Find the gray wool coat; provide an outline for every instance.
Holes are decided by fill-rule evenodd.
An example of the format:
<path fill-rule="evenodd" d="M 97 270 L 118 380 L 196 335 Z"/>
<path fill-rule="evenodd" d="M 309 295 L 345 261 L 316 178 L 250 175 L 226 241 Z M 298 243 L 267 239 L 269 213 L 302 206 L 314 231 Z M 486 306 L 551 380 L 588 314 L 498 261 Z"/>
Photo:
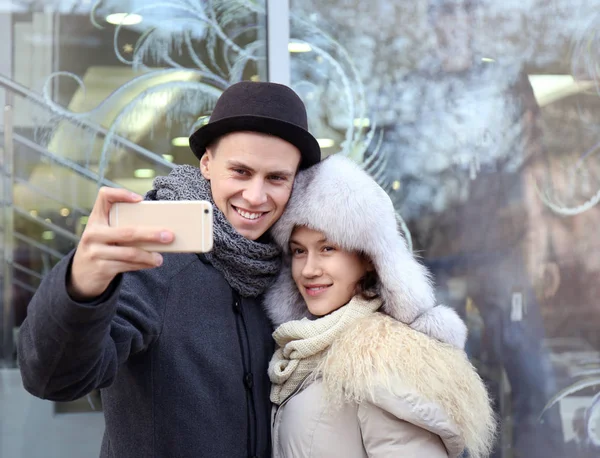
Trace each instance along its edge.
<path fill-rule="evenodd" d="M 72 254 L 64 259 L 46 276 L 28 308 L 28 315 L 19 333 L 18 355 L 24 386 L 32 394 L 44 399 L 66 401 L 77 399 L 97 388 L 101 389 L 106 426 L 101 453 L 102 458 L 270 457 L 270 446 L 268 362 L 273 352 L 272 329 L 259 300 L 239 297 L 215 268 L 201 257 L 193 254 L 165 254 L 162 267 L 120 275 L 104 295 L 92 303 L 77 303 L 67 294 L 66 281 L 72 260 Z"/>

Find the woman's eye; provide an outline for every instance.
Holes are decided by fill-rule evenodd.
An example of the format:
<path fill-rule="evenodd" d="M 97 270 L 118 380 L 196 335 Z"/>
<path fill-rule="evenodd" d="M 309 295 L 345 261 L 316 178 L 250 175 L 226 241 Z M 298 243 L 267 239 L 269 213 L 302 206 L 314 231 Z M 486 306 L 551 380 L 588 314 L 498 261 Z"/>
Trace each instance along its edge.
<path fill-rule="evenodd" d="M 299 248 L 296 248 L 292 250 L 292 254 L 295 255 L 299 255 L 303 253 L 304 252 L 303 250 Z"/>
<path fill-rule="evenodd" d="M 330 246 L 325 246 L 324 248 L 323 246 L 323 251 L 327 252 L 334 251 L 335 251 L 335 248 Z"/>

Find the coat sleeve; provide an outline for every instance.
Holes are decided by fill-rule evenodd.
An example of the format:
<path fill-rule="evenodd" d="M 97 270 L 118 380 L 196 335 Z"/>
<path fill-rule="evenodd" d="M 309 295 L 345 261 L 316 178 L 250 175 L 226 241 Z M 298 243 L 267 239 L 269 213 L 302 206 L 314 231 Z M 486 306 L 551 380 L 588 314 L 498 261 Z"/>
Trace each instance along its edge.
<path fill-rule="evenodd" d="M 448 452 L 439 436 L 421 427 L 402 419 L 378 405 L 367 402 L 359 404 L 358 416 L 363 442 L 368 458 L 380 458 L 394 456 L 401 456 L 405 458 L 449 458 Z"/>
<path fill-rule="evenodd" d="M 159 308 L 165 306 L 167 289 L 151 270 L 125 274 L 118 277 L 103 295 L 93 302 L 82 303 L 72 300 L 67 291 L 67 282 L 74 252 L 57 264 L 53 270 L 45 277 L 29 305 L 27 316 L 19 332 L 17 349 L 19 365 L 25 389 L 35 396 L 56 401 L 67 401 L 79 398 L 98 388 L 105 388 L 113 382 L 118 369 L 131 355 L 145 350 L 158 335 L 161 328 L 162 314 Z"/>

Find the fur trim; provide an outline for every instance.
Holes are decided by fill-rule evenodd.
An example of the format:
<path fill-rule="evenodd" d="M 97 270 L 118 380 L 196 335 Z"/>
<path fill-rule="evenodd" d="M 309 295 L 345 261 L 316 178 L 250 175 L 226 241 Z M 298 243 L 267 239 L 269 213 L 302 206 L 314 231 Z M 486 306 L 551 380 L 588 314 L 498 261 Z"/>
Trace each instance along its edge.
<path fill-rule="evenodd" d="M 467 338 L 467 327 L 463 321 L 453 309 L 443 305 L 439 305 L 421 314 L 415 321 L 410 324 L 410 327 L 442 342 L 447 343 L 461 349 L 464 348 Z"/>
<path fill-rule="evenodd" d="M 335 155 L 327 158 L 319 164 L 299 173 L 295 181 L 293 191 L 285 212 L 272 229 L 272 235 L 284 252 L 284 267 L 278 280 L 266 295 L 265 304 L 270 317 L 277 326 L 284 322 L 309 316 L 304 302 L 291 278 L 289 266 L 289 240 L 295 227 L 306 226 L 324 233 L 332 242 L 349 251 L 359 251 L 364 253 L 372 260 L 380 280 L 380 295 L 383 301 L 382 311 L 401 322 L 409 324 L 416 320 L 418 328 L 432 332 L 431 336 L 463 348 L 467 330 L 458 316 L 445 308 L 438 313 L 422 315 L 436 306 L 431 278 L 427 269 L 414 258 L 397 226 L 395 209 L 388 195 L 367 173 L 351 160 L 340 155 Z"/>
<path fill-rule="evenodd" d="M 274 285 L 268 289 L 263 302 L 267 313 L 275 328 L 288 321 L 299 320 L 303 318 L 312 318 L 304 301 L 293 279 L 289 263 L 289 259 L 285 259 L 279 276 Z"/>
<path fill-rule="evenodd" d="M 463 351 L 435 341 L 380 313 L 359 320 L 342 334 L 333 344 L 318 370 L 322 378 L 327 399 L 335 405 L 341 402 L 375 402 L 377 390 L 382 390 L 413 404 L 415 399 L 427 400 L 440 407 L 460 433 L 472 458 L 488 457 L 494 443 L 496 428 L 496 421 L 485 386 Z M 427 417 L 428 422 L 435 420 Z"/>

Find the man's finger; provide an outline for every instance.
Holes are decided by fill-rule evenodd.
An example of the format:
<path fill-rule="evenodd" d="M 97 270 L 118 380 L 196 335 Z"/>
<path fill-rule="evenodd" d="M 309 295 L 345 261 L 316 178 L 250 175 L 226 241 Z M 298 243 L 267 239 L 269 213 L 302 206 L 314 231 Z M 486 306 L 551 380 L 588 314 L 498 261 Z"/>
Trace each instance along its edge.
<path fill-rule="evenodd" d="M 87 231 L 85 243 L 90 245 L 94 244 L 107 245 L 131 245 L 141 243 L 162 243 L 166 244 L 170 243 L 174 240 L 174 236 L 172 232 L 159 228 L 137 227 L 111 227 L 100 225 L 96 226 L 89 226 Z"/>
<path fill-rule="evenodd" d="M 102 187 L 99 191 L 94 206 L 90 215 L 90 222 L 108 225 L 109 213 L 113 204 L 117 202 L 139 202 L 143 200 L 142 196 L 124 189 L 106 187 Z"/>
<path fill-rule="evenodd" d="M 115 263 L 124 268 L 127 267 L 127 270 L 120 270 L 116 273 L 132 270 L 138 270 L 141 268 L 147 268 L 156 267 L 162 264 L 162 256 L 158 253 L 149 252 L 140 248 L 134 247 L 111 246 L 107 245 L 101 245 L 93 251 L 93 257 L 98 260 L 113 264 Z"/>
<path fill-rule="evenodd" d="M 127 272 L 131 272 L 149 269 L 159 267 L 155 264 L 151 264 L 139 263 L 141 264 L 123 262 L 115 261 L 105 261 L 104 266 L 106 270 L 116 275 Z"/>

